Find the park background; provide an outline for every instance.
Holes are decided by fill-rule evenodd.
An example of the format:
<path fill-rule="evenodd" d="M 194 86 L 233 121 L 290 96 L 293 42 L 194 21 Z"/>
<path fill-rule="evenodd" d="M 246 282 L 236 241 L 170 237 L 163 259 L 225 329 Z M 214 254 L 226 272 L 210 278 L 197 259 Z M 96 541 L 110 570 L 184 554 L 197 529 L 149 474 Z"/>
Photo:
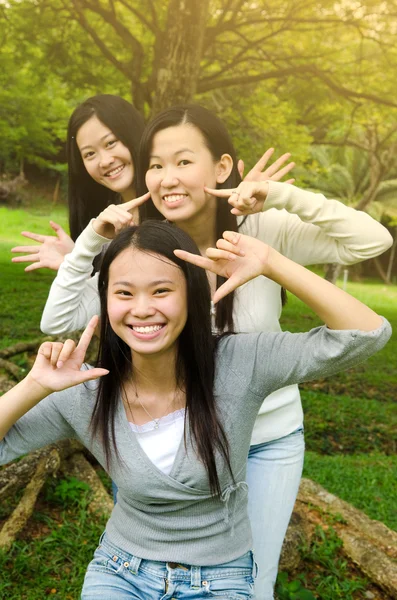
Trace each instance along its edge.
<path fill-rule="evenodd" d="M 267 147 L 275 147 L 277 156 L 289 150 L 297 166 L 293 173 L 298 185 L 321 192 L 371 214 L 389 229 L 395 245 L 382 257 L 348 269 L 347 289 L 397 325 L 397 259 L 394 260 L 397 236 L 397 8 L 394 1 L 291 1 L 257 0 L 0 0 L 0 275 L 1 291 L 0 390 L 5 390 L 27 370 L 41 335 L 38 324 L 53 275 L 45 270 L 24 273 L 23 265 L 10 264 L 10 247 L 24 243 L 21 230 L 50 234 L 49 218 L 67 227 L 65 144 L 67 120 L 78 103 L 96 93 L 115 93 L 129 99 L 148 119 L 164 107 L 180 102 L 196 101 L 215 111 L 227 124 L 240 155 L 250 169 Z M 367 363 L 331 379 L 303 386 L 307 450 L 304 474 L 392 530 L 397 530 L 395 505 L 397 472 L 396 441 L 397 342 L 395 336 L 384 350 Z M 12 599 L 77 598 L 83 575 L 105 521 L 89 513 L 91 490 L 86 483 L 61 471 L 47 480 L 36 501 L 34 513 L 13 544 L 0 554 L 0 597 Z M 279 599 L 392 599 L 394 590 L 376 585 L 343 553 L 341 535 L 344 517 L 339 514 L 327 520 L 318 516 L 319 525 L 308 542 L 299 542 L 300 564 L 288 567 L 278 582 Z M 319 324 L 315 316 L 291 295 L 283 314 L 282 327 L 296 332 Z M 5 522 L 23 494 L 21 490 L 0 502 L 0 525 Z M 28 350 L 8 358 L 5 349 L 18 343 L 32 344 Z M 385 554 L 391 562 L 396 553 L 393 549 Z M 106 487 L 107 478 L 98 471 Z"/>

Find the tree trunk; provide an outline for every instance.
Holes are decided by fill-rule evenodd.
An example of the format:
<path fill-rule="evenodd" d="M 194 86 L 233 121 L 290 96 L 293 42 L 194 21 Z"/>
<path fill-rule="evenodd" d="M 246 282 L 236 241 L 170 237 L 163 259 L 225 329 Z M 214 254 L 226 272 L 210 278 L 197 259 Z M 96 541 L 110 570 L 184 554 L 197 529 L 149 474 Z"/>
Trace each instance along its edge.
<path fill-rule="evenodd" d="M 162 53 L 159 57 L 159 67 L 157 71 L 157 79 L 154 83 L 152 113 L 155 114 L 167 107 L 177 104 L 191 102 L 196 90 L 202 52 L 206 20 L 209 8 L 209 0 L 170 0 L 168 7 L 167 20 L 165 30 L 159 49 Z"/>

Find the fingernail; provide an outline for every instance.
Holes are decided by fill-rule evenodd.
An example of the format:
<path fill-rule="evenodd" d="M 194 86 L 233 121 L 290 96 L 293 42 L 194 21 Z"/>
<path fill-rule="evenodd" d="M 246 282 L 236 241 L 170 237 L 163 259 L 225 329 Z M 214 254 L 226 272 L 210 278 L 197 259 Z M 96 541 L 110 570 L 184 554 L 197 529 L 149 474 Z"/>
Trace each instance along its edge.
<path fill-rule="evenodd" d="M 245 256 L 245 253 L 242 249 L 239 254 L 241 255 L 239 256 Z"/>
<path fill-rule="evenodd" d="M 229 260 L 234 260 L 236 259 L 236 255 L 232 254 L 229 254 Z"/>
<path fill-rule="evenodd" d="M 56 368 L 61 368 L 63 365 L 64 364 L 63 361 L 58 361 L 56 365 L 58 367 Z"/>

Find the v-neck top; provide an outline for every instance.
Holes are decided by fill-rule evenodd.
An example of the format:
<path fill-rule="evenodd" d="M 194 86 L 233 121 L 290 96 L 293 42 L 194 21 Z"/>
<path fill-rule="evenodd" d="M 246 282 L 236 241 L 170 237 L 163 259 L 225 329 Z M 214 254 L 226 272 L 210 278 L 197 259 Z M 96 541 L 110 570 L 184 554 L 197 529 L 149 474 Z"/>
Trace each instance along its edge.
<path fill-rule="evenodd" d="M 230 445 L 230 460 L 234 476 L 234 482 L 220 455 L 215 456 L 222 494 L 215 497 L 211 494 L 205 467 L 198 457 L 186 422 L 186 443 L 181 439 L 170 473 L 166 474 L 156 467 L 141 447 L 128 421 L 122 402 L 118 405 L 115 416 L 115 436 L 119 457 L 112 456 L 109 474 L 118 487 L 118 499 L 106 527 L 108 538 L 116 546 L 143 559 L 209 566 L 233 560 L 253 548 L 247 509 L 246 465 L 252 431 L 259 407 L 267 395 L 282 386 L 331 375 L 364 360 L 381 348 L 390 336 L 392 328 L 384 319 L 379 329 L 370 332 L 330 330 L 323 326 L 302 334 L 280 333 L 261 333 L 229 335 L 219 340 L 215 357 L 216 362 L 214 392 L 218 413 Z M 103 446 L 99 437 L 91 438 L 90 421 L 96 398 L 97 384 L 93 381 L 52 394 L 19 419 L 0 443 L 0 465 L 40 447 L 67 438 L 79 439 L 106 469 Z"/>
<path fill-rule="evenodd" d="M 158 419 L 148 422 L 143 425 L 139 425 L 129 422 L 132 431 L 137 434 L 137 440 L 141 447 L 152 462 L 159 470 L 168 475 L 171 472 L 184 431 L 185 409 L 180 409 Z"/>

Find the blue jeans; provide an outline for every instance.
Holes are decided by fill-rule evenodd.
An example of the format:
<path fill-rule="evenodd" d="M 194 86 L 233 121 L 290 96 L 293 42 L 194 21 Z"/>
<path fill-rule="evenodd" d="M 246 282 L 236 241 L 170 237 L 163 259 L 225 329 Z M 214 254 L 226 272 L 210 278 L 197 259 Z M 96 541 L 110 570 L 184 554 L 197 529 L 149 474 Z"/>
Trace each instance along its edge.
<path fill-rule="evenodd" d="M 179 600 L 201 600 L 213 598 L 220 600 L 248 600 L 253 598 L 253 587 L 256 568 L 251 551 L 230 562 L 213 566 L 195 566 L 147 560 L 134 556 L 114 546 L 104 534 L 86 573 L 82 593 L 80 600 L 165 600 L 175 598 Z"/>
<path fill-rule="evenodd" d="M 278 564 L 283 542 L 297 495 L 303 466 L 304 450 L 304 441 L 303 426 L 294 432 L 282 438 L 261 444 L 251 446 L 248 459 L 247 472 L 247 481 L 249 486 L 248 503 L 249 516 L 253 535 L 253 548 L 258 566 L 258 576 L 255 583 L 255 600 L 273 600 L 273 591 L 277 575 Z"/>

